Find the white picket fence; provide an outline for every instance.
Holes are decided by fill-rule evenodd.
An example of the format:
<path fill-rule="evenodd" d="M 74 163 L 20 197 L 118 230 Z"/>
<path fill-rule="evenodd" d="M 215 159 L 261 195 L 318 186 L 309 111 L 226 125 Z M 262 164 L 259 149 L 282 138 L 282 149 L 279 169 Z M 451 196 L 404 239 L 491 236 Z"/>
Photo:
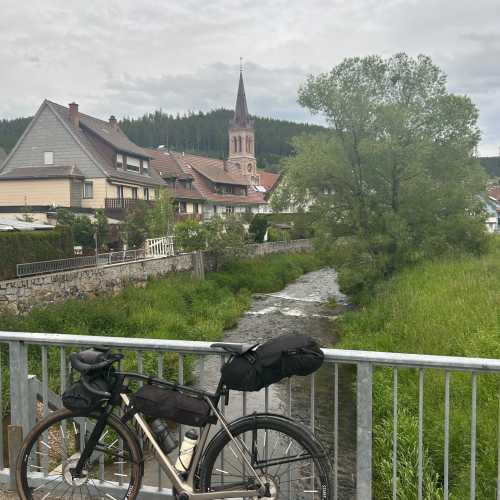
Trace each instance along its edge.
<path fill-rule="evenodd" d="M 155 238 L 146 240 L 144 245 L 145 253 L 145 258 L 162 257 L 166 257 L 175 255 L 174 249 L 174 245 L 173 236 L 167 236 L 165 237 Z"/>

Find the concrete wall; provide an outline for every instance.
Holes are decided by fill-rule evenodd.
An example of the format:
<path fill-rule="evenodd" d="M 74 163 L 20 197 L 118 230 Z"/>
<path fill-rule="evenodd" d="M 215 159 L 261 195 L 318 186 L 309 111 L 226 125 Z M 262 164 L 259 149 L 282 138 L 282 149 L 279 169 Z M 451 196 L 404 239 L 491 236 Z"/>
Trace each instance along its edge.
<path fill-rule="evenodd" d="M 149 278 L 165 276 L 171 273 L 180 272 L 194 272 L 201 278 L 205 271 L 213 270 L 214 262 L 207 252 L 203 256 L 203 263 L 193 254 L 183 254 L 172 257 L 160 258 L 128 263 L 56 273 L 0 282 L 0 312 L 11 312 L 15 314 L 22 314 L 28 312 L 33 308 L 60 302 L 70 298 L 79 298 L 116 293 L 129 284 L 144 284 Z M 298 240 L 287 243 L 269 243 L 249 245 L 245 248 L 245 256 L 249 258 L 276 253 L 308 251 L 312 248 L 310 240 Z"/>

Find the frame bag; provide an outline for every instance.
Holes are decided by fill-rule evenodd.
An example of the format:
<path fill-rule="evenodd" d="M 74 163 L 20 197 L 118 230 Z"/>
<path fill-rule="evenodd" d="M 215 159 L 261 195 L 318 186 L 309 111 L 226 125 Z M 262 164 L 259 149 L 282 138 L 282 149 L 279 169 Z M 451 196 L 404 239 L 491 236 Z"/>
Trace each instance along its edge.
<path fill-rule="evenodd" d="M 149 417 L 167 419 L 181 424 L 198 427 L 202 427 L 214 419 L 210 415 L 211 409 L 206 400 L 191 396 L 177 390 L 170 389 L 148 384 L 146 384 L 135 393 L 131 398 L 132 405 L 135 412 L 139 412 Z"/>
<path fill-rule="evenodd" d="M 281 380 L 296 375 L 305 376 L 314 372 L 320 368 L 324 360 L 324 355 L 316 341 L 309 336 L 297 334 L 291 334 L 275 338 L 241 355 L 237 355 L 231 358 L 228 363 L 224 365 L 221 371 L 223 382 L 228 389 L 243 391 L 257 391 Z"/>

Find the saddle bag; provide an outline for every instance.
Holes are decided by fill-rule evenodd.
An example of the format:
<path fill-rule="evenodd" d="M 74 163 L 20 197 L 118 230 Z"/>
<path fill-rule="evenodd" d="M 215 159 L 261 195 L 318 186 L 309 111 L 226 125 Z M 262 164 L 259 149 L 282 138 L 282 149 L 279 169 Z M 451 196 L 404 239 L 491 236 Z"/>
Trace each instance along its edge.
<path fill-rule="evenodd" d="M 134 412 L 139 412 L 149 417 L 167 419 L 181 424 L 198 427 L 204 427 L 209 421 L 213 423 L 215 418 L 211 416 L 211 409 L 207 401 L 184 393 L 178 390 L 165 388 L 149 384 L 146 384 L 130 397 Z"/>
<path fill-rule="evenodd" d="M 64 407 L 70 410 L 77 411 L 87 411 L 92 410 L 98 407 L 104 399 L 100 396 L 93 394 L 87 390 L 81 381 L 77 381 L 70 386 L 62 395 L 62 402 Z M 108 382 L 101 378 L 95 378 L 91 383 L 95 389 L 106 392 L 109 392 Z"/>
<path fill-rule="evenodd" d="M 311 374 L 320 368 L 324 360 L 324 355 L 316 341 L 309 336 L 297 334 L 290 334 L 275 338 L 248 351 L 242 355 L 233 356 L 221 369 L 222 378 L 223 382 L 228 389 L 243 391 L 257 391 L 281 380 L 296 375 L 303 376 Z"/>

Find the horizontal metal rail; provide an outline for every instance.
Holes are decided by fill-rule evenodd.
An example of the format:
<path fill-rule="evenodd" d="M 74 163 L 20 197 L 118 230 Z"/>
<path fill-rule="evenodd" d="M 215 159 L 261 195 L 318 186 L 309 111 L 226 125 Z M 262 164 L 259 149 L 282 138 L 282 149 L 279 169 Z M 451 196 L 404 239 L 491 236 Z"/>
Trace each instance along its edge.
<path fill-rule="evenodd" d="M 392 394 L 392 403 L 388 411 L 392 416 L 390 433 L 385 437 L 391 444 L 391 452 L 385 459 L 390 466 L 392 497 L 399 498 L 400 479 L 399 460 L 402 447 L 399 435 L 401 423 L 401 402 L 406 395 L 401 392 L 401 369 L 410 370 L 414 375 L 414 387 L 416 399 L 412 407 L 417 428 L 414 445 L 416 450 L 414 498 L 427 498 L 426 463 L 427 447 L 425 421 L 425 404 L 429 373 L 436 370 L 443 374 L 443 445 L 442 498 L 450 498 L 450 446 L 452 422 L 450 417 L 453 392 L 450 388 L 450 380 L 455 372 L 467 373 L 470 378 L 470 438 L 468 442 L 470 458 L 470 485 L 469 498 L 477 498 L 478 471 L 482 472 L 478 464 L 478 415 L 481 409 L 479 393 L 481 377 L 500 374 L 500 360 L 332 349 L 324 349 L 327 377 L 316 374 L 306 378 L 293 378 L 280 383 L 279 395 L 284 405 L 271 396 L 270 388 L 250 398 L 244 393 L 238 393 L 224 411 L 232 418 L 255 411 L 258 399 L 262 405 L 256 408 L 278 412 L 301 419 L 302 423 L 321 435 L 321 439 L 331 442 L 332 474 L 335 500 L 350 495 L 345 491 L 346 476 L 354 477 L 351 487 L 357 491 L 357 499 L 371 499 L 373 470 L 381 465 L 373 462 L 373 442 L 375 385 L 377 380 L 374 376 L 376 370 L 391 370 L 384 379 Z M 135 369 L 140 373 L 144 373 L 146 356 L 151 370 L 151 360 L 156 358 L 154 374 L 162 377 L 167 367 L 165 363 L 174 356 L 179 383 L 183 383 L 187 376 L 185 361 L 187 355 L 193 355 L 197 361 L 197 385 L 204 388 L 208 382 L 214 383 L 219 368 L 225 361 L 227 354 L 223 351 L 212 348 L 210 343 L 191 341 L 16 332 L 0 332 L 0 344 L 3 357 L 8 353 L 11 419 L 12 424 L 22 426 L 25 434 L 33 424 L 37 407 L 32 402 L 34 391 L 43 404 L 42 415 L 47 413 L 68 384 L 68 350 L 91 346 L 112 348 L 131 355 L 135 360 Z M 355 460 L 349 460 L 344 444 L 347 437 L 339 434 L 347 419 L 338 416 L 348 410 L 345 395 L 346 387 L 353 391 L 352 403 L 356 417 L 348 419 L 353 424 L 352 447 Z M 35 384 L 28 368 L 33 349 L 41 354 L 41 367 Z M 152 489 L 170 495 L 169 486 L 158 469 L 157 482 L 144 491 L 144 499 Z M 52 373 L 59 369 L 60 383 L 55 393 L 53 385 L 49 390 L 49 366 Z M 325 414 L 323 406 L 331 407 L 329 428 L 323 430 L 319 414 Z M 354 380 L 347 384 L 341 382 L 348 364 L 353 368 Z M 500 436 L 496 427 L 491 430 L 491 442 L 499 442 Z M 0 470 L 6 465 L 2 461 L 4 443 L 0 438 Z M 498 484 L 500 477 L 500 466 L 498 476 L 490 479 Z M 0 364 L 0 391 L 2 391 L 2 372 Z M 54 359 L 54 347 L 60 355 Z M 0 411 L 4 402 L 0 400 Z"/>
<path fill-rule="evenodd" d="M 53 260 L 17 264 L 17 276 L 21 277 L 59 272 L 90 267 L 97 267 L 146 259 L 145 253 L 142 249 L 105 253 L 94 255 Z"/>

